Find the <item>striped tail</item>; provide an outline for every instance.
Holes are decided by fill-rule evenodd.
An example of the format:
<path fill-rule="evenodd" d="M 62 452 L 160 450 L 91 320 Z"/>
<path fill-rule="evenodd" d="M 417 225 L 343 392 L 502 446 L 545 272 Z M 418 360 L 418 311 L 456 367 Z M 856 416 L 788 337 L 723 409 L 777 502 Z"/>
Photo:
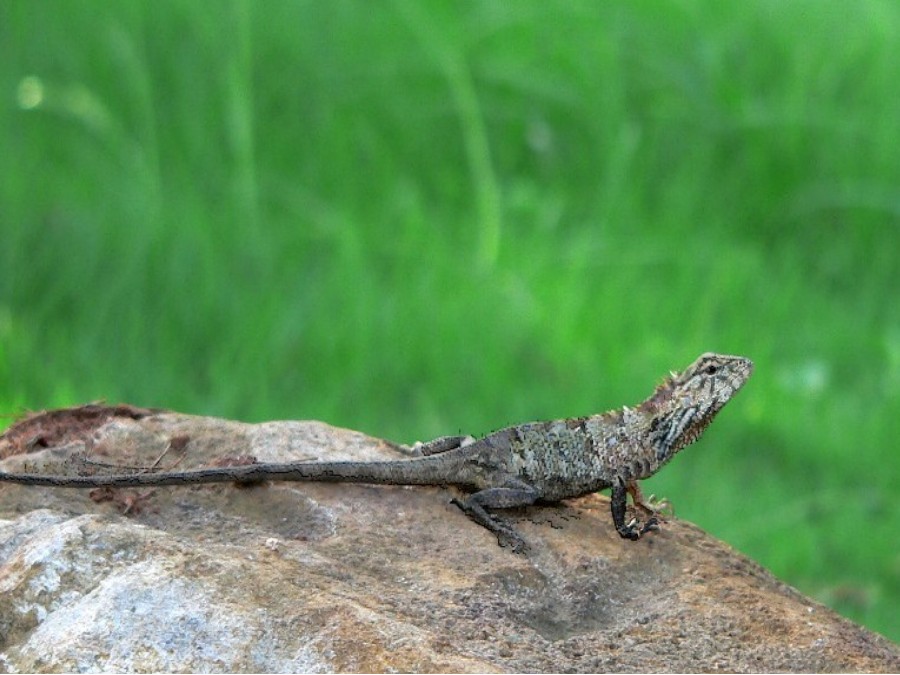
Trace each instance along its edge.
<path fill-rule="evenodd" d="M 180 472 L 127 474 L 121 475 L 67 476 L 31 474 L 0 473 L 0 481 L 25 485 L 71 488 L 163 486 L 173 486 L 224 482 L 253 483 L 268 481 L 308 481 L 408 485 L 476 485 L 466 478 L 465 461 L 455 453 L 442 453 L 437 455 L 405 460 L 362 462 L 349 461 L 331 462 L 262 463 L 235 467 L 211 468 Z"/>

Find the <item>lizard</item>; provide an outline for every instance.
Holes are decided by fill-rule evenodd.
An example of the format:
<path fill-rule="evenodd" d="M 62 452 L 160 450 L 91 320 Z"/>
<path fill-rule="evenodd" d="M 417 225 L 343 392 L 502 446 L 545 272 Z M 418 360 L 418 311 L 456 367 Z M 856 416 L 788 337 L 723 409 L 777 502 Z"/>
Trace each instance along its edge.
<path fill-rule="evenodd" d="M 611 515 L 616 530 L 623 539 L 635 540 L 660 526 L 657 511 L 645 502 L 637 482 L 653 475 L 679 451 L 697 440 L 721 409 L 743 387 L 753 371 L 753 362 L 745 357 L 705 353 L 680 373 L 672 373 L 639 405 L 588 416 L 508 426 L 472 442 L 470 437 L 443 437 L 422 446 L 416 457 L 381 461 L 321 461 L 254 464 L 170 472 L 82 476 L 67 476 L 0 472 L 0 482 L 69 488 L 164 486 L 227 482 L 245 484 L 266 481 L 310 481 L 401 485 L 456 486 L 467 496 L 451 500 L 470 518 L 496 535 L 499 544 L 520 553 L 528 549 L 525 541 L 515 529 L 493 511 L 580 497 L 607 488 L 611 489 Z M 626 520 L 628 493 L 636 507 L 647 515 L 646 521 Z"/>

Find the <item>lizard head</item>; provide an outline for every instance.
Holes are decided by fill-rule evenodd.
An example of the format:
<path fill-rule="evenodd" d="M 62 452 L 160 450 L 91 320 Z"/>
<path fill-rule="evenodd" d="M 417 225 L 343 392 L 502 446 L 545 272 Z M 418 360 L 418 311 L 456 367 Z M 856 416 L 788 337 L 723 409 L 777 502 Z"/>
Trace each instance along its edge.
<path fill-rule="evenodd" d="M 705 353 L 679 374 L 674 374 L 658 387 L 646 404 L 647 410 L 651 415 L 650 430 L 651 443 L 656 455 L 656 460 L 662 465 L 681 449 L 697 440 L 716 415 L 746 382 L 752 373 L 753 362 L 745 357 Z"/>

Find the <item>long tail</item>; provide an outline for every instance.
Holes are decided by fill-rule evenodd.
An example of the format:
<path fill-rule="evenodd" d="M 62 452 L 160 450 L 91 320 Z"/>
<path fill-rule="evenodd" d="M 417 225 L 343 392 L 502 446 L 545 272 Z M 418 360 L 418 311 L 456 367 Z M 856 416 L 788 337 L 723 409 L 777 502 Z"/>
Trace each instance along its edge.
<path fill-rule="evenodd" d="M 27 485 L 69 488 L 169 486 L 224 482 L 251 483 L 267 481 L 304 481 L 415 485 L 467 485 L 463 461 L 453 453 L 442 454 L 405 460 L 362 462 L 305 462 L 270 464 L 264 463 L 233 467 L 200 469 L 192 471 L 119 475 L 69 476 L 30 474 L 0 473 L 0 481 Z"/>

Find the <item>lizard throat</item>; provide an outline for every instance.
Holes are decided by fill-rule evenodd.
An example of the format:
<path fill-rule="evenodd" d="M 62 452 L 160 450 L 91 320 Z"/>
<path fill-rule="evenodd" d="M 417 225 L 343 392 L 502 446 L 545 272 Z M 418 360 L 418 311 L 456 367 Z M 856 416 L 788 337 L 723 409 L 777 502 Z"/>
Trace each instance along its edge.
<path fill-rule="evenodd" d="M 653 444 L 656 454 L 656 459 L 660 466 L 669 461 L 676 453 L 698 440 L 715 416 L 718 411 L 710 408 L 703 410 L 693 407 L 680 410 L 666 417 L 657 427 Z"/>

